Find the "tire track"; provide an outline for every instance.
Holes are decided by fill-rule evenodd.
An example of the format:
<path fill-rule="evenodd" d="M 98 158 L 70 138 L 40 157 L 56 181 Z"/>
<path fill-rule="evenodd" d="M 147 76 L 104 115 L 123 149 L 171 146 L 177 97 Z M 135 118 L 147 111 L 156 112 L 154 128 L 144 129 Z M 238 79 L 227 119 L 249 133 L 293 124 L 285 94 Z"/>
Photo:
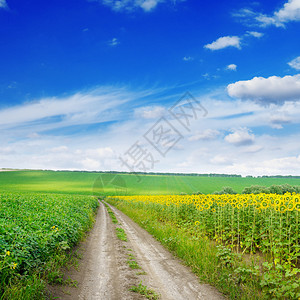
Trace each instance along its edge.
<path fill-rule="evenodd" d="M 178 259 L 174 258 L 171 253 L 167 251 L 164 247 L 147 232 L 134 222 L 127 216 L 112 206 L 110 206 L 118 219 L 122 224 L 127 234 L 128 239 L 132 245 L 134 251 L 138 262 L 147 273 L 149 276 L 145 277 L 146 284 L 152 288 L 161 295 L 161 299 L 166 300 L 200 300 L 204 299 L 211 300 L 225 299 L 216 289 L 207 284 L 200 284 L 198 278 L 186 267 L 181 264 Z"/>
<path fill-rule="evenodd" d="M 69 271 L 65 271 L 65 278 L 70 278 L 78 282 L 77 287 L 63 286 L 57 286 L 54 288 L 49 288 L 51 293 L 56 299 L 71 300 L 77 299 L 82 300 L 139 300 L 144 298 L 138 294 L 129 291 L 130 287 L 138 284 L 138 279 L 133 270 L 131 270 L 127 263 L 127 255 L 123 243 L 116 238 L 115 228 L 103 203 L 100 202 L 95 224 L 88 237 L 79 247 L 79 252 L 82 253 L 82 259 L 79 260 L 79 272 L 73 268 Z"/>
<path fill-rule="evenodd" d="M 206 284 L 200 284 L 198 278 L 186 267 L 181 264 L 178 259 L 174 258 L 167 250 L 146 231 L 140 227 L 127 216 L 112 206 L 109 205 L 127 235 L 128 242 L 123 242 L 117 239 L 115 231 L 116 226 L 113 224 L 103 203 L 101 201 L 94 226 L 85 242 L 79 246 L 79 250 L 82 254 L 82 259 L 79 260 L 79 271 L 74 269 L 65 272 L 65 279 L 68 277 L 78 282 L 77 287 L 65 286 L 50 288 L 51 293 L 56 299 L 71 300 L 77 299 L 82 300 L 140 300 L 145 299 L 142 295 L 129 291 L 130 287 L 134 286 L 138 286 L 140 282 L 153 290 L 161 296 L 160 300 L 214 300 L 225 299 L 216 289 Z M 129 252 L 133 255 L 143 271 L 138 277 L 136 270 L 130 268 L 128 262 L 128 256 Z"/>

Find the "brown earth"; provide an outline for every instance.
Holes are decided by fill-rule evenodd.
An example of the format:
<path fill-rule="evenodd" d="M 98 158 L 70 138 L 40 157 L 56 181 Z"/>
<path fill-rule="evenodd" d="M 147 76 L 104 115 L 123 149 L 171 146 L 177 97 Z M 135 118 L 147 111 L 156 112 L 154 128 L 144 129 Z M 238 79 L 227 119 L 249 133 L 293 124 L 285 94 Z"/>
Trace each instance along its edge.
<path fill-rule="evenodd" d="M 71 269 L 65 272 L 65 276 L 77 281 L 77 287 L 66 286 L 60 287 L 50 287 L 49 289 L 52 295 L 58 299 L 64 299 L 69 300 L 73 299 L 98 300 L 130 300 L 145 299 L 144 297 L 136 293 L 129 291 L 130 287 L 134 285 L 137 286 L 140 282 L 160 295 L 160 299 L 165 300 L 196 300 L 205 299 L 209 300 L 220 299 L 226 299 L 216 289 L 206 284 L 199 283 L 199 279 L 186 267 L 181 264 L 179 260 L 173 257 L 163 246 L 144 230 L 123 213 L 111 206 L 120 224 L 118 227 L 122 227 L 126 232 L 128 241 L 126 242 L 117 239 L 115 231 L 116 226 L 112 222 L 103 203 L 101 202 L 94 227 L 89 234 L 85 242 L 82 243 L 79 248 L 79 253 L 82 253 L 82 259 L 79 260 L 79 270 Z M 140 266 L 142 270 L 131 269 L 128 264 L 129 253 L 133 255 Z M 137 275 L 145 270 L 145 275 Z"/>

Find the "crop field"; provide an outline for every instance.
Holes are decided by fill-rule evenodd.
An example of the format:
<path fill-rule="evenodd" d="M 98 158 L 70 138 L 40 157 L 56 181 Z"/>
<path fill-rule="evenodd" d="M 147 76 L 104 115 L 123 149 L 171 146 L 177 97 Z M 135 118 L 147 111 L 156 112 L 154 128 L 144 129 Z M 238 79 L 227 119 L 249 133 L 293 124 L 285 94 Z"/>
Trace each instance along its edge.
<path fill-rule="evenodd" d="M 213 241 L 218 249 L 219 264 L 226 266 L 228 270 L 232 270 L 229 284 L 233 284 L 238 287 L 248 284 L 258 285 L 253 289 L 260 292 L 257 296 L 268 299 L 298 299 L 300 295 L 299 275 L 300 241 L 299 223 L 300 195 L 287 193 L 283 195 L 270 194 L 224 195 L 184 195 L 122 196 L 110 198 L 113 204 L 121 208 L 125 206 L 128 210 L 144 211 L 147 217 L 140 222 L 146 225 L 151 215 L 158 220 L 157 226 L 162 223 L 168 223 L 189 233 L 191 239 L 196 239 L 196 243 L 203 239 Z M 238 255 L 249 255 L 259 260 L 245 266 L 237 265 Z M 168 235 L 161 238 L 166 241 L 167 246 L 173 250 L 179 247 L 177 235 L 173 236 Z M 192 258 L 192 265 L 196 264 L 196 258 L 200 250 L 194 247 L 189 254 Z M 255 293 L 251 292 L 252 297 L 245 299 L 255 299 Z M 186 241 L 179 242 L 184 245 Z"/>
<path fill-rule="evenodd" d="M 8 191 L 48 193 L 92 195 L 164 195 L 185 193 L 189 194 L 197 192 L 207 194 L 219 191 L 225 186 L 231 186 L 236 192 L 241 193 L 244 188 L 253 185 L 259 185 L 266 186 L 287 184 L 300 186 L 300 178 L 251 178 L 229 177 L 188 176 L 180 175 L 147 175 L 119 174 L 84 172 L 52 171 L 26 171 L 22 171 L 0 172 L 0 191 Z"/>
<path fill-rule="evenodd" d="M 49 282 L 61 281 L 61 277 L 57 268 L 62 259 L 66 259 L 64 252 L 73 247 L 80 239 L 85 231 L 92 226 L 95 211 L 98 206 L 98 202 L 95 197 L 87 196 L 23 193 L 8 193 L 2 192 L 0 195 L 0 299 L 41 299 L 45 288 L 43 278 L 43 274 L 47 274 Z"/>
<path fill-rule="evenodd" d="M 62 269 L 73 260 L 72 249 L 92 226 L 98 205 L 98 198 L 106 197 L 108 202 L 124 212 L 153 235 L 163 244 L 185 261 L 202 280 L 216 287 L 232 299 L 298 299 L 299 295 L 299 217 L 300 195 L 295 193 L 278 194 L 252 194 L 218 195 L 212 193 L 228 186 L 240 193 L 247 187 L 254 185 L 267 186 L 289 184 L 295 186 L 300 186 L 300 179 L 292 178 L 254 178 L 165 175 L 144 175 L 56 171 L 13 171 L 0 173 L 0 299 L 44 299 L 48 284 L 64 284 Z"/>

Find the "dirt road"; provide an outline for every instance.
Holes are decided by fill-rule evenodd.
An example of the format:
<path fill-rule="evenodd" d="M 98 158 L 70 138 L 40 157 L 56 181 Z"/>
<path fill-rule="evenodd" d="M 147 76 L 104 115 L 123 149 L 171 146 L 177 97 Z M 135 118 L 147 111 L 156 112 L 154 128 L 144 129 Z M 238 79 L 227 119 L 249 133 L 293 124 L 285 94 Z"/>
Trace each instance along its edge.
<path fill-rule="evenodd" d="M 139 294 L 129 291 L 130 287 L 137 286 L 140 282 L 160 295 L 160 299 L 165 300 L 177 300 L 224 299 L 224 297 L 213 288 L 208 285 L 199 283 L 197 277 L 193 274 L 166 250 L 151 236 L 128 217 L 113 207 L 111 207 L 119 222 L 121 227 L 125 230 L 128 240 L 125 242 L 117 239 L 115 232 L 115 226 L 112 222 L 103 203 L 100 203 L 100 207 L 98 213 L 95 225 L 87 239 L 80 247 L 79 252 L 83 254 L 79 262 L 79 271 L 75 270 L 66 271 L 66 276 L 78 282 L 77 287 L 58 287 L 50 289 L 54 297 L 59 299 L 112 300 L 129 300 L 146 299 Z M 141 266 L 142 270 L 136 270 L 129 267 L 128 260 L 129 255 L 134 256 L 137 263 Z"/>

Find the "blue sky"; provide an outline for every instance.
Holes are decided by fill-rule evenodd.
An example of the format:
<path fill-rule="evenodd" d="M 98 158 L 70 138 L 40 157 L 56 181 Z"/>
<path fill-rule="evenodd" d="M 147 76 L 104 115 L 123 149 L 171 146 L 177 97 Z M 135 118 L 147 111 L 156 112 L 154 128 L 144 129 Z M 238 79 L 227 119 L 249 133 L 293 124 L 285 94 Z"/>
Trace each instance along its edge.
<path fill-rule="evenodd" d="M 19 168 L 140 171 L 159 172 L 235 173 L 245 175 L 300 174 L 299 118 L 300 108 L 300 0 L 252 1 L 140 0 L 118 0 L 34 1 L 0 0 L 0 168 Z M 207 113 L 191 119 L 187 129 L 169 110 L 186 92 L 200 103 Z M 181 137 L 176 143 L 164 143 L 164 156 L 144 137 L 162 117 Z M 179 102 L 186 109 L 186 102 Z"/>

